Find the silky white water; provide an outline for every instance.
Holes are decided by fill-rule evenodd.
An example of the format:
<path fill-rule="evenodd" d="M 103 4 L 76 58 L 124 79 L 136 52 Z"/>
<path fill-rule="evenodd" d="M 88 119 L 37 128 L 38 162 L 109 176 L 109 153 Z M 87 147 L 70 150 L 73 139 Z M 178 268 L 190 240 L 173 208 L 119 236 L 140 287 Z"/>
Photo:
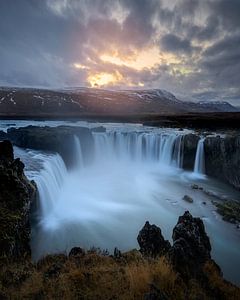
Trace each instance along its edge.
<path fill-rule="evenodd" d="M 194 166 L 194 173 L 197 174 L 201 175 L 205 174 L 205 162 L 204 145 L 204 138 L 201 138 L 198 142 L 196 154 Z"/>
<path fill-rule="evenodd" d="M 240 239 L 239 233 L 232 225 L 222 221 L 220 216 L 216 214 L 215 208 L 211 203 L 211 198 L 199 190 L 192 190 L 191 184 L 196 183 L 204 187 L 223 193 L 236 193 L 230 189 L 206 177 L 200 178 L 194 176 L 195 172 L 186 172 L 182 170 L 182 159 L 184 133 L 172 130 L 157 132 L 138 130 L 109 128 L 108 132 L 93 133 L 94 143 L 94 154 L 90 163 L 86 161 L 82 149 L 81 140 L 76 135 L 73 140 L 74 155 L 76 163 L 71 170 L 67 170 L 63 161 L 59 155 L 52 155 L 31 151 L 27 153 L 32 157 L 25 162 L 42 160 L 41 171 L 32 170 L 28 171 L 28 176 L 37 182 L 40 198 L 38 212 L 32 232 L 32 252 L 35 260 L 49 253 L 68 252 L 72 247 L 77 246 L 88 248 L 94 246 L 111 251 L 116 247 L 123 251 L 138 247 L 136 238 L 139 231 L 147 220 L 161 227 L 164 237 L 171 241 L 172 230 L 176 223 L 179 216 L 187 209 L 195 216 L 202 217 L 213 248 L 212 255 L 223 269 L 225 277 L 238 284 L 240 265 L 239 243 Z M 182 197 L 187 194 L 195 200 L 192 204 L 183 201 Z"/>

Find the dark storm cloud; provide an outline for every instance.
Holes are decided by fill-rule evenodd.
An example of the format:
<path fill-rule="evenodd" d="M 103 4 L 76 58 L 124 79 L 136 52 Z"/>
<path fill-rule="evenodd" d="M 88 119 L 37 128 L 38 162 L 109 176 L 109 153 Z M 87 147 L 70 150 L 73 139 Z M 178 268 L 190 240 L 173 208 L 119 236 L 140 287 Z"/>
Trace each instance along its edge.
<path fill-rule="evenodd" d="M 211 12 L 219 17 L 220 22 L 222 23 L 223 27 L 226 27 L 231 30 L 239 30 L 240 22 L 240 1 L 238 0 L 216 0 L 214 1 L 210 1 L 210 4 Z"/>
<path fill-rule="evenodd" d="M 118 72 L 132 84 L 143 82 L 146 87 L 156 87 L 168 89 L 178 94 L 182 94 L 187 96 L 200 94 L 207 99 L 214 98 L 230 98 L 236 103 L 240 96 L 239 84 L 240 64 L 240 0 L 177 0 L 171 1 L 161 0 L 49 0 L 0 0 L 0 85 L 57 86 L 85 85 L 89 72 Z M 158 47 L 163 56 L 157 65 L 148 69 L 138 70 L 130 67 L 103 62 L 100 58 L 100 54 L 113 52 L 117 50 L 119 57 L 130 57 L 140 51 L 154 47 Z M 75 62 L 87 68 L 74 68 Z M 174 60 L 168 59 L 168 54 L 174 55 Z"/>
<path fill-rule="evenodd" d="M 173 34 L 167 34 L 162 37 L 160 42 L 163 50 L 171 52 L 179 52 L 190 53 L 193 51 L 193 47 L 191 45 L 190 41 L 186 39 L 183 39 Z"/>

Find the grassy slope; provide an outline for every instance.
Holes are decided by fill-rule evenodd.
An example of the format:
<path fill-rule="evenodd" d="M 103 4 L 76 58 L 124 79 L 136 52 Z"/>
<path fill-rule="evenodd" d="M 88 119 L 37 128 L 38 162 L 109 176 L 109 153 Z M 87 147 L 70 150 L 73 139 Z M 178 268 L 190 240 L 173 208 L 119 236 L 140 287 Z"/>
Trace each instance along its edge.
<path fill-rule="evenodd" d="M 121 258 L 116 259 L 110 256 L 105 256 L 93 251 L 84 255 L 68 257 L 63 255 L 53 255 L 45 258 L 36 264 L 33 264 L 30 259 L 26 259 L 21 262 L 9 262 L 4 264 L 0 269 L 1 273 L 0 278 L 0 299 L 44 299 L 99 299 L 97 300 L 117 299 L 122 300 L 143 299 L 145 294 L 150 291 L 151 285 L 158 289 L 169 299 L 218 299 L 213 296 L 220 291 L 221 295 L 220 299 L 240 299 L 240 290 L 223 280 L 218 274 L 214 266 L 209 263 L 205 266 L 206 275 L 209 276 L 212 288 L 212 291 L 206 291 L 197 280 L 192 280 L 188 283 L 184 283 L 179 275 L 177 275 L 164 257 L 153 259 L 144 259 L 136 249 L 124 254 Z"/>

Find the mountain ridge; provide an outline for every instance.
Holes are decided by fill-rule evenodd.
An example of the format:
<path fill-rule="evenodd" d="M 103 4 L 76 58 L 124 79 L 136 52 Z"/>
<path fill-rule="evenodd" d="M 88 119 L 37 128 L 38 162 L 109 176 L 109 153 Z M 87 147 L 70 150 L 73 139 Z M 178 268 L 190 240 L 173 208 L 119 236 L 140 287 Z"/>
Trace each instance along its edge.
<path fill-rule="evenodd" d="M 114 115 L 149 114 L 156 113 L 161 115 L 172 114 L 207 112 L 234 112 L 239 110 L 227 102 L 211 102 L 201 101 L 197 103 L 191 102 L 186 102 L 178 99 L 174 94 L 162 89 L 111 90 L 81 87 L 60 89 L 21 88 L 19 87 L 0 87 L 0 115 L 6 115 L 10 114 L 17 115 L 31 115 L 36 113 L 40 115 L 47 114 L 55 116 L 62 114 L 69 116 L 74 115 L 99 114 Z"/>

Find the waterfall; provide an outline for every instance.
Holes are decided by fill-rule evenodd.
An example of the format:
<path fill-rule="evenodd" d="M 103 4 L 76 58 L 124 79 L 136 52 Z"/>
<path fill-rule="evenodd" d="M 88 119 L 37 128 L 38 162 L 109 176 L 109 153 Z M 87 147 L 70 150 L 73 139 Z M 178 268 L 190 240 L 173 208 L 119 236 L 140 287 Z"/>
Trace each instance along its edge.
<path fill-rule="evenodd" d="M 182 168 L 183 164 L 183 159 L 184 141 L 184 135 L 179 135 L 175 140 L 173 153 L 172 164 L 174 166 L 180 168 Z"/>
<path fill-rule="evenodd" d="M 84 163 L 83 162 L 83 156 L 82 152 L 81 143 L 79 137 L 78 138 L 75 134 L 74 136 L 74 139 L 75 153 L 76 168 L 79 168 L 83 167 Z"/>
<path fill-rule="evenodd" d="M 199 174 L 205 174 L 205 162 L 204 145 L 204 138 L 201 138 L 198 142 L 196 154 L 195 158 L 194 169 L 194 173 Z"/>
<path fill-rule="evenodd" d="M 104 161 L 104 160 L 112 162 L 116 161 L 131 162 L 146 162 L 159 163 L 167 166 L 182 167 L 183 145 L 183 135 L 179 135 L 175 133 L 168 134 L 164 133 L 159 134 L 142 132 L 119 132 L 114 131 L 110 132 L 98 132 L 93 133 L 94 145 L 94 156 L 92 164 Z M 68 177 L 71 171 L 67 171 L 65 163 L 59 154 L 44 157 L 44 162 L 41 171 L 33 179 L 37 182 L 40 199 L 41 212 L 43 215 L 49 212 L 57 200 L 59 196 L 66 177 Z M 74 169 L 81 169 L 84 165 L 84 158 L 81 146 L 81 139 L 74 135 L 74 147 L 75 165 Z M 194 171 L 198 173 L 204 173 L 203 139 L 198 145 Z"/>
<path fill-rule="evenodd" d="M 40 207 L 42 215 L 46 215 L 54 207 L 54 203 L 58 202 L 59 193 L 60 195 L 62 185 L 67 174 L 66 167 L 60 155 L 56 154 L 57 155 L 49 155 L 48 157 L 44 157 L 43 167 L 39 173 L 33 178 L 35 181 L 38 187 L 39 196 L 40 200 Z"/>
<path fill-rule="evenodd" d="M 94 143 L 95 161 L 106 159 L 128 160 L 140 162 L 141 161 L 156 162 L 160 162 L 161 164 L 170 165 L 181 168 L 182 167 L 183 147 L 183 135 L 171 134 L 162 134 L 139 132 L 130 132 L 126 133 L 122 132 L 103 132 L 99 133 L 93 133 Z"/>

